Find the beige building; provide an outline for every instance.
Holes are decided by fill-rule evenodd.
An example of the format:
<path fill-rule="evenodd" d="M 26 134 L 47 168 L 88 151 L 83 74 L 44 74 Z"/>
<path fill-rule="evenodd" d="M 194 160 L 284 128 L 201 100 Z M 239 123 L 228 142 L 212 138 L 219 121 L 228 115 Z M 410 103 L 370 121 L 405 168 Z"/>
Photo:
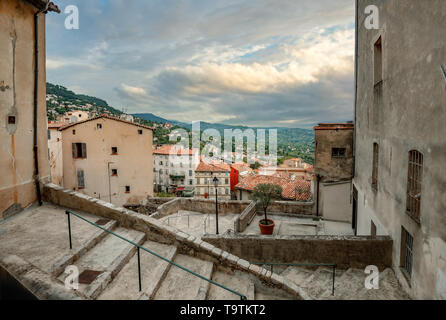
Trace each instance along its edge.
<path fill-rule="evenodd" d="M 355 144 L 355 171 L 353 195 L 354 201 L 354 213 L 357 217 L 356 227 L 358 235 L 389 235 L 393 240 L 393 263 L 396 274 L 404 288 L 412 297 L 420 299 L 446 299 L 446 82 L 446 18 L 446 0 L 419 1 L 376 0 L 372 1 L 357 1 L 358 29 L 356 82 L 357 86 L 355 114 L 356 123 Z M 368 30 L 365 25 L 365 7 L 373 3 L 379 8 L 379 30 Z"/>
<path fill-rule="evenodd" d="M 352 123 L 322 123 L 314 128 L 315 132 L 315 163 L 314 167 L 316 191 L 316 214 L 328 220 L 352 223 L 351 185 L 353 173 L 353 148 L 354 126 Z"/>
<path fill-rule="evenodd" d="M 40 200 L 40 182 L 47 182 L 50 174 L 48 162 L 47 141 L 46 91 L 45 38 L 45 13 L 49 11 L 61 12 L 55 5 L 43 0 L 1 0 L 0 5 L 0 119 L 2 123 L 0 127 L 0 194 L 0 219 L 13 215 L 35 202 Z"/>
<path fill-rule="evenodd" d="M 153 133 L 152 128 L 103 115 L 76 123 L 61 128 L 63 147 L 63 183 L 65 188 L 76 190 L 93 197 L 121 206 L 125 204 L 137 204 L 153 194 L 153 162 L 152 145 Z"/>
<path fill-rule="evenodd" d="M 205 198 L 207 194 L 210 199 L 215 198 L 215 191 L 216 189 L 213 181 L 215 177 L 218 179 L 218 184 L 217 191 L 218 199 L 225 200 L 231 200 L 230 187 L 230 166 L 223 162 L 216 162 L 214 161 L 206 163 L 205 161 L 201 161 L 195 170 L 195 198 Z"/>
<path fill-rule="evenodd" d="M 195 187 L 195 170 L 200 161 L 199 149 L 184 149 L 176 145 L 158 145 L 153 149 L 154 161 L 154 188 L 156 192 L 167 192 L 170 187 L 185 188 L 191 189 Z"/>
<path fill-rule="evenodd" d="M 51 181 L 53 183 L 60 186 L 63 186 L 63 162 L 62 139 L 62 133 L 59 129 L 66 125 L 65 123 L 51 122 L 48 125 L 48 152 L 50 169 Z"/>

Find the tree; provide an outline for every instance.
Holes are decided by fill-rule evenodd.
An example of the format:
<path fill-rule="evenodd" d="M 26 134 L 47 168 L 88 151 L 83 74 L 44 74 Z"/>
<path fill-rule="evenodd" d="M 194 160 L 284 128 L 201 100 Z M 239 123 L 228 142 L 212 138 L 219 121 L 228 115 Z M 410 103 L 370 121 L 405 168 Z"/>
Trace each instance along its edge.
<path fill-rule="evenodd" d="M 268 225 L 267 210 L 271 202 L 275 199 L 281 199 L 282 189 L 280 186 L 273 184 L 260 184 L 255 187 L 253 192 L 251 196 L 252 200 L 256 201 L 257 205 L 263 209 L 265 217 L 263 224 Z"/>

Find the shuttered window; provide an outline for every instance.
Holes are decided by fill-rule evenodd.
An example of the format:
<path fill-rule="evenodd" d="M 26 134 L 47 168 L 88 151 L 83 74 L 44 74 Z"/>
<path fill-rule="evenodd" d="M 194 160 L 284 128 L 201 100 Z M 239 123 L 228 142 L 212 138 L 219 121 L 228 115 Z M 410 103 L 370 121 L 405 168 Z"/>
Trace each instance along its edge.
<path fill-rule="evenodd" d="M 86 159 L 87 157 L 87 151 L 86 144 L 84 143 L 73 143 L 72 146 L 72 155 L 74 159 Z"/>
<path fill-rule="evenodd" d="M 82 170 L 78 170 L 77 173 L 77 179 L 78 189 L 84 189 L 85 187 L 85 182 L 84 171 Z"/>
<path fill-rule="evenodd" d="M 374 143 L 373 148 L 373 159 L 372 178 L 372 189 L 376 191 L 378 187 L 378 174 L 379 154 L 379 145 L 376 143 Z"/>

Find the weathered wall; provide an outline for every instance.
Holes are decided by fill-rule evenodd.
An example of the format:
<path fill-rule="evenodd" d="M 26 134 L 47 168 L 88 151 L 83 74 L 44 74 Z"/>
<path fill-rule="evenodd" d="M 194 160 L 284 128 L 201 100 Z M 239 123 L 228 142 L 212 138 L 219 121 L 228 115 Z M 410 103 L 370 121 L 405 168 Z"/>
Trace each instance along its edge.
<path fill-rule="evenodd" d="M 79 191 L 88 195 L 108 201 L 121 206 L 125 204 L 137 204 L 149 196 L 153 196 L 153 166 L 152 143 L 153 135 L 151 130 L 106 118 L 100 118 L 75 125 L 62 131 L 63 155 L 64 187 L 73 190 L 78 190 L 77 177 L 77 170 L 84 169 L 85 183 L 85 188 Z M 86 143 L 87 159 L 72 159 L 72 143 Z M 111 169 L 118 169 L 118 176 L 111 176 Z M 118 155 L 112 155 L 112 147 L 118 147 Z M 131 186 L 131 193 L 126 193 L 125 186 Z M 143 130 L 143 134 L 139 135 L 137 130 Z M 98 129 L 97 124 L 101 124 L 103 129 Z"/>
<path fill-rule="evenodd" d="M 312 202 L 305 202 L 285 201 L 273 201 L 268 208 L 268 213 L 283 213 L 301 215 L 316 215 L 315 208 L 315 204 Z M 258 209 L 258 213 L 263 213 L 262 210 Z"/>
<path fill-rule="evenodd" d="M 371 220 L 377 225 L 377 233 L 389 235 L 393 238 L 393 258 L 394 268 L 400 281 L 411 296 L 422 299 L 446 299 L 446 165 L 446 114 L 445 110 L 446 84 L 439 66 L 446 66 L 446 39 L 444 35 L 446 28 L 446 2 L 442 0 L 430 0 L 428 5 L 423 1 L 378 0 L 370 1 L 359 0 L 359 10 L 358 75 L 357 79 L 358 91 L 356 99 L 356 173 L 354 184 L 358 190 L 358 234 L 369 235 Z M 415 149 L 424 154 L 424 161 L 421 203 L 421 224 L 417 223 L 406 214 L 406 198 L 408 167 L 408 152 Z M 413 259 L 413 272 L 410 279 L 406 279 L 400 271 L 401 235 L 402 226 L 414 236 Z M 383 63 L 382 67 L 383 83 L 374 90 L 374 67 L 373 46 L 380 35 L 382 39 Z M 380 30 L 367 30 L 364 25 L 365 7 L 371 3 L 379 6 Z M 378 191 L 374 192 L 371 186 L 373 143 L 379 143 Z"/>
<path fill-rule="evenodd" d="M 49 129 L 50 138 L 48 141 L 49 161 L 51 176 L 51 183 L 58 185 L 63 186 L 63 162 L 62 139 L 62 133 L 56 129 Z"/>
<path fill-rule="evenodd" d="M 352 223 L 352 207 L 350 195 L 351 193 L 351 180 L 346 182 L 338 183 L 320 183 L 320 197 L 319 201 L 320 207 L 320 215 L 324 217 L 324 219 L 328 220 L 346 222 Z"/>
<path fill-rule="evenodd" d="M 16 213 L 36 200 L 36 192 L 33 177 L 34 173 L 33 138 L 34 80 L 35 61 L 34 56 L 34 15 L 36 9 L 23 1 L 15 0 L 1 0 L 0 5 L 0 142 L 0 219 Z M 39 42 L 40 52 L 39 61 L 40 71 L 39 75 L 38 110 L 38 153 L 40 178 L 46 181 L 49 177 L 49 169 L 47 149 L 46 87 L 45 56 L 45 15 L 40 15 L 39 20 Z M 8 116 L 16 116 L 16 125 L 8 124 Z"/>
<path fill-rule="evenodd" d="M 328 181 L 336 181 L 340 180 L 351 179 L 353 172 L 353 139 L 354 133 L 353 128 L 347 129 L 341 128 L 337 130 L 315 130 L 315 140 L 316 144 L 315 151 L 315 163 L 314 167 L 315 173 L 323 177 L 323 180 Z M 332 157 L 332 148 L 345 148 L 346 150 L 345 157 L 341 158 Z"/>
<path fill-rule="evenodd" d="M 388 237 L 378 237 L 374 239 L 367 237 L 339 236 L 281 236 L 277 237 L 232 234 L 219 236 L 215 235 L 207 235 L 202 237 L 203 240 L 212 244 L 215 246 L 252 262 L 300 263 L 336 263 L 339 268 L 364 268 L 368 265 L 375 265 L 381 270 L 392 266 L 392 240 Z"/>

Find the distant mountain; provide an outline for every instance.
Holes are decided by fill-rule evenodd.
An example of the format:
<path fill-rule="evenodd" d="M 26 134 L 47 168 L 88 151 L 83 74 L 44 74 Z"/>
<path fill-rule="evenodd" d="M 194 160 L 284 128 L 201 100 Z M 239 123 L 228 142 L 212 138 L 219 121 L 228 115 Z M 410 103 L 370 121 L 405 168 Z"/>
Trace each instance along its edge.
<path fill-rule="evenodd" d="M 223 137 L 224 129 L 231 129 L 233 130 L 238 129 L 242 130 L 251 129 L 255 130 L 260 129 L 277 129 L 278 151 L 280 156 L 289 157 L 299 157 L 308 163 L 313 164 L 314 160 L 314 131 L 309 129 L 295 128 L 273 127 L 258 127 L 238 126 L 216 123 L 212 123 L 201 121 L 200 124 L 200 130 L 203 131 L 207 129 L 217 129 Z M 133 114 L 133 116 L 149 121 L 163 123 L 169 123 L 173 125 L 189 129 L 190 130 L 193 124 L 178 121 L 176 120 L 169 120 L 155 115 L 151 113 L 140 113 L 138 114 Z"/>

